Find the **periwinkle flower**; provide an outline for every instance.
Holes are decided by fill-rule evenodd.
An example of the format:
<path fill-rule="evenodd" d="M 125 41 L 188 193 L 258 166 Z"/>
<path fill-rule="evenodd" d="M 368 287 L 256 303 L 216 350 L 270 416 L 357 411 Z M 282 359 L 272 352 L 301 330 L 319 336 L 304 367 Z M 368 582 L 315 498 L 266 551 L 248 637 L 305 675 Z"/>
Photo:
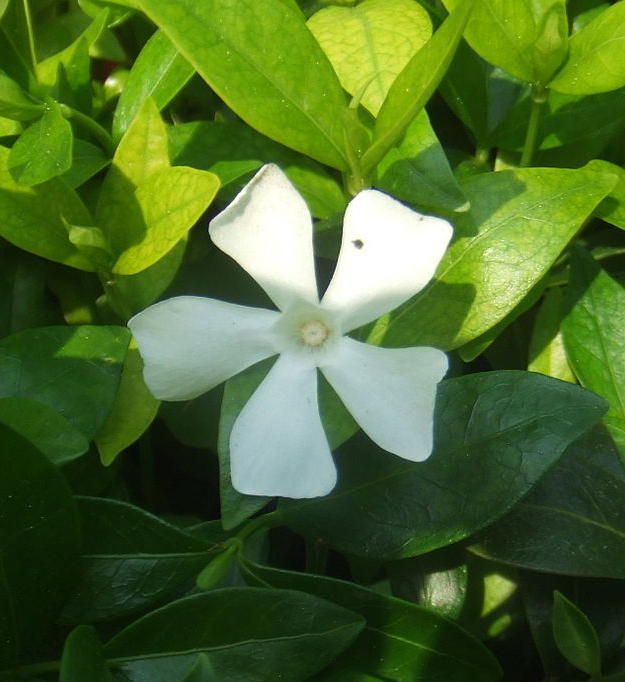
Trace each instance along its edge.
<path fill-rule="evenodd" d="M 277 355 L 277 359 L 236 419 L 229 440 L 233 488 L 244 494 L 305 498 L 326 495 L 336 484 L 336 470 L 318 410 L 317 370 L 321 371 L 362 429 L 380 447 L 409 461 L 422 461 L 431 454 L 435 389 L 448 368 L 445 353 L 432 347 L 384 348 L 362 343 L 346 335 L 353 330 L 389 312 L 421 290 L 432 277 L 453 232 L 447 220 L 421 215 L 376 189 L 361 191 L 349 204 L 345 214 L 341 250 L 332 279 L 320 302 L 314 268 L 311 217 L 304 201 L 277 165 L 264 166 L 228 207 L 210 222 L 209 233 L 214 243 L 244 268 L 268 294 L 278 310 L 254 308 L 201 297 L 181 296 L 159 302 L 133 317 L 129 322 L 145 364 L 144 375 L 148 387 L 157 398 L 172 401 L 193 399 L 261 360 Z"/>

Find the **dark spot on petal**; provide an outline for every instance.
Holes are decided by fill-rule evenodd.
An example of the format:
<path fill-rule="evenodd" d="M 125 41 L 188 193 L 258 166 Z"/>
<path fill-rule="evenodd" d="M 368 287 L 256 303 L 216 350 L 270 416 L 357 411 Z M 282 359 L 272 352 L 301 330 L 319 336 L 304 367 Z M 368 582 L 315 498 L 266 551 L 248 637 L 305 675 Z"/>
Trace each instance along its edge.
<path fill-rule="evenodd" d="M 352 244 L 356 247 L 354 248 L 360 249 L 364 246 L 364 242 L 360 239 L 355 239 L 357 240 L 352 240 Z"/>

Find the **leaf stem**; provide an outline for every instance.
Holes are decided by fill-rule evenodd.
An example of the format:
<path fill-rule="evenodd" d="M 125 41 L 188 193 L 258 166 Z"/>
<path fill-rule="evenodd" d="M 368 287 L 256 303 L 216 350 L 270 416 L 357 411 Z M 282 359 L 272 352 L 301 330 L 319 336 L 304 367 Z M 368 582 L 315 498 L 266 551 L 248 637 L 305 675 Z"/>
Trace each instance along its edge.
<path fill-rule="evenodd" d="M 247 539 L 259 530 L 266 528 L 268 528 L 282 524 L 282 518 L 278 511 L 273 511 L 250 520 L 236 535 L 235 537 L 242 541 Z"/>
<path fill-rule="evenodd" d="M 31 59 L 33 72 L 37 81 L 37 58 L 36 53 L 34 32 L 31 13 L 29 4 L 29 0 L 22 0 L 24 14 L 28 37 L 28 42 L 30 58 Z"/>
<path fill-rule="evenodd" d="M 61 112 L 66 119 L 73 120 L 91 133 L 98 141 L 109 155 L 113 156 L 115 149 L 114 143 L 110 135 L 103 127 L 90 117 L 64 104 L 60 103 Z"/>
<path fill-rule="evenodd" d="M 112 310 L 126 323 L 133 314 L 132 310 L 119 290 L 115 276 L 110 273 L 98 273 L 109 304 Z"/>
<path fill-rule="evenodd" d="M 542 106 L 547 98 L 547 89 L 540 85 L 535 84 L 532 87 L 531 95 L 532 103 L 520 164 L 521 167 L 527 167 L 531 164 L 535 150 L 538 135 L 539 123 Z"/>
<path fill-rule="evenodd" d="M 305 539 L 306 555 L 306 564 L 305 569 L 307 573 L 325 574 L 327 561 L 328 549 L 326 545 L 316 538 L 307 538 Z"/>

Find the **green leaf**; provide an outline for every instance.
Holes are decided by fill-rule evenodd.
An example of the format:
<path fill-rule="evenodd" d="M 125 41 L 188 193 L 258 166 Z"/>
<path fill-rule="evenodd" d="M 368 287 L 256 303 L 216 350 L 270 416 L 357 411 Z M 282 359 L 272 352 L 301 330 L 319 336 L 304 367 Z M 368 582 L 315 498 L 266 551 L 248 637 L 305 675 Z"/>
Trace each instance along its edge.
<path fill-rule="evenodd" d="M 213 89 L 242 119 L 268 137 L 340 170 L 346 169 L 343 129 L 347 108 L 344 94 L 337 78 L 325 55 L 305 25 L 301 11 L 289 0 L 265 0 L 261 3 L 242 3 L 237 0 L 207 0 L 199 4 L 192 0 L 181 0 L 174 5 L 167 0 L 139 0 L 139 5 Z"/>
<path fill-rule="evenodd" d="M 425 211 L 429 210 L 436 213 L 468 210 L 469 205 L 452 172 L 444 151 L 430 123 L 427 113 L 424 109 L 416 116 L 397 146 L 392 148 L 381 161 L 376 170 L 377 179 L 375 183 L 376 187 L 401 200 L 407 201 Z"/>
<path fill-rule="evenodd" d="M 0 363 L 3 368 L 0 378 L 0 397 L 18 396 L 31 399 L 48 406 L 66 418 L 76 430 L 91 440 L 107 416 L 114 398 L 129 338 L 129 331 L 123 327 L 85 326 L 72 327 L 49 327 L 21 331 L 0 341 Z"/>
<path fill-rule="evenodd" d="M 17 396 L 4 398 L 0 398 L 0 421 L 28 440 L 52 462 L 56 465 L 60 466 L 75 459 L 86 452 L 90 446 L 86 437 L 77 430 L 68 419 L 51 407 L 33 399 Z"/>
<path fill-rule="evenodd" d="M 365 0 L 359 4 L 352 7 L 331 6 L 318 11 L 308 20 L 307 24 L 329 59 L 344 89 L 352 95 L 359 98 L 359 102 L 375 116 L 378 112 L 392 83 L 408 62 L 430 37 L 432 32 L 432 25 L 428 14 L 420 5 L 412 0 Z"/>
<path fill-rule="evenodd" d="M 193 586 L 194 579 L 210 558 L 211 543 L 202 540 L 130 504 L 104 499 L 82 497 L 77 499 L 84 535 L 81 563 L 81 573 L 63 610 L 62 619 L 64 623 L 98 623 L 129 616 L 177 597 Z"/>
<path fill-rule="evenodd" d="M 29 97 L 16 82 L 7 75 L 4 71 L 0 70 L 0 116 L 10 119 L 27 121 L 39 117 L 45 112 L 46 108 L 43 103 L 39 103 Z"/>
<path fill-rule="evenodd" d="M 595 209 L 594 214 L 613 225 L 625 230 L 625 169 L 607 161 L 597 159 L 590 162 L 588 168 L 595 169 L 604 172 L 614 173 L 618 179 L 616 185 L 610 193 Z"/>
<path fill-rule="evenodd" d="M 555 287 L 547 292 L 537 312 L 529 348 L 528 371 L 538 372 L 565 381 L 574 382 L 575 380 L 567 359 L 562 336 L 560 328 L 564 313 L 564 297 L 560 288 Z"/>
<path fill-rule="evenodd" d="M 568 24 L 565 0 L 555 0 L 551 6 L 547 9 L 537 23 L 536 30 L 536 36 L 533 47 L 534 80 L 542 85 L 548 83 L 554 73 L 566 58 L 568 49 Z"/>
<path fill-rule="evenodd" d="M 0 616 L 0 665 L 8 666 L 29 650 L 34 653 L 51 625 L 73 579 L 77 566 L 80 532 L 75 508 L 69 488 L 54 466 L 34 446 L 0 423 L 0 469 L 2 473 L 0 480 Z"/>
<path fill-rule="evenodd" d="M 90 143 L 75 137 L 73 144 L 73 155 L 71 168 L 62 175 L 63 179 L 70 187 L 75 188 L 81 185 L 107 166 L 109 161 L 100 148 Z"/>
<path fill-rule="evenodd" d="M 506 517 L 486 531 L 472 550 L 480 555 L 497 561 L 532 570 L 559 574 L 624 579 L 625 573 L 622 557 L 625 549 L 625 475 L 610 437 L 598 427 L 571 446 L 560 462 L 545 476 L 531 493 Z"/>
<path fill-rule="evenodd" d="M 554 638 L 559 650 L 571 663 L 584 672 L 594 677 L 601 677 L 601 651 L 596 631 L 584 613 L 559 592 L 554 591 L 553 631 Z"/>
<path fill-rule="evenodd" d="M 188 674 L 179 682 L 218 682 L 214 669 L 210 662 L 210 660 L 206 654 L 200 654 L 197 658 L 196 663 Z"/>
<path fill-rule="evenodd" d="M 604 421 L 625 461 L 625 397 L 622 393 L 625 379 L 625 359 L 620 349 L 625 331 L 625 290 L 593 261 L 591 256 L 579 247 L 572 252 L 568 304 L 570 309 L 562 324 L 564 341 L 569 361 L 581 384 L 602 396 L 609 402 L 610 407 Z"/>
<path fill-rule="evenodd" d="M 169 131 L 173 160 L 176 165 L 187 165 L 215 173 L 220 179 L 222 187 L 220 194 L 224 200 L 230 201 L 249 179 L 251 172 L 255 171 L 265 163 L 272 162 L 280 166 L 305 199 L 313 216 L 323 218 L 344 211 L 346 202 L 341 186 L 320 164 L 260 135 L 241 122 L 231 121 L 201 121 L 169 127 Z"/>
<path fill-rule="evenodd" d="M 209 172 L 181 166 L 163 169 L 152 174 L 139 185 L 133 195 L 141 212 L 142 219 L 139 231 L 126 224 L 126 233 L 122 236 L 119 230 L 116 236 L 116 248 L 120 250 L 119 255 L 112 268 L 113 273 L 128 275 L 135 274 L 154 264 L 169 252 L 183 238 L 209 205 L 216 194 L 219 184 L 218 177 Z"/>
<path fill-rule="evenodd" d="M 143 660 L 196 653 L 208 653 L 218 679 L 246 682 L 263 682 L 281 677 L 294 682 L 303 681 L 324 667 L 352 642 L 362 629 L 364 621 L 357 614 L 319 598 L 301 592 L 243 587 L 222 589 L 181 599 L 151 613 L 125 628 L 105 645 L 105 654 L 123 664 L 122 669 L 135 669 Z"/>
<path fill-rule="evenodd" d="M 339 550 L 361 556 L 396 559 L 419 555 L 467 537 L 500 517 L 524 496 L 558 458 L 569 444 L 596 423 L 606 409 L 604 401 L 576 386 L 535 374 L 512 370 L 473 375 L 441 382 L 435 415 L 434 454 L 424 463 L 411 463 L 381 451 L 363 437 L 353 439 L 344 446 L 339 458 L 339 486 L 326 498 L 302 501 L 280 501 L 279 510 L 288 525 L 308 537 L 321 539 Z M 362 514 L 363 509 L 376 510 L 371 514 Z"/>
<path fill-rule="evenodd" d="M 103 654 L 101 644 L 94 629 L 90 626 L 80 625 L 69 634 L 64 644 L 59 675 L 59 682 L 112 682 L 111 676 L 108 670 L 107 664 Z"/>
<path fill-rule="evenodd" d="M 54 178 L 33 188 L 19 185 L 12 178 L 8 168 L 9 150 L 0 146 L 0 235 L 20 248 L 37 255 L 82 270 L 91 271 L 95 268 L 91 261 L 70 242 L 65 223 L 79 225 L 88 225 L 92 222 L 89 213 L 77 194 L 59 178 Z"/>
<path fill-rule="evenodd" d="M 112 127 L 113 138 L 119 140 L 127 130 L 144 101 L 150 96 L 159 110 L 166 106 L 188 81 L 194 73 L 194 69 L 175 47 L 162 31 L 156 31 L 145 44 L 134 63 L 115 110 Z"/>
<path fill-rule="evenodd" d="M 533 49 L 536 36 L 536 25 L 531 4 L 523 0 L 512 2 L 508 0 L 476 0 L 472 15 L 466 27 L 465 38 L 474 50 L 488 62 L 503 69 L 520 80 L 530 82 L 534 81 Z M 452 12 L 462 0 L 444 0 L 444 5 Z"/>
<path fill-rule="evenodd" d="M 143 380 L 143 363 L 134 340 L 132 340 L 126 355 L 118 389 L 110 411 L 105 421 L 96 435 L 95 441 L 103 464 L 109 466 L 122 451 L 137 440 L 151 424 L 157 413 L 160 402 L 154 398 Z"/>
<path fill-rule="evenodd" d="M 407 64 L 394 81 L 376 119 L 372 143 L 361 158 L 361 167 L 365 175 L 371 172 L 405 131 L 436 89 L 450 64 L 473 7 L 474 0 L 460 0 L 460 5 L 443 23 L 432 37 Z"/>
<path fill-rule="evenodd" d="M 484 682 L 500 679 L 501 670 L 496 660 L 481 643 L 451 621 L 429 610 L 406 601 L 379 594 L 351 583 L 326 577 L 292 572 L 258 565 L 246 559 L 242 559 L 241 566 L 244 577 L 251 584 L 298 590 L 326 599 L 360 614 L 365 620 L 365 628 L 353 645 L 342 654 L 329 669 L 328 674 L 345 673 L 355 670 L 389 682 L 432 682 L 436 680 L 452 680 L 456 682 L 473 682 L 478 679 Z"/>
<path fill-rule="evenodd" d="M 568 59 L 554 79 L 549 83 L 549 87 L 559 92 L 571 94 L 592 94 L 613 90 L 625 85 L 625 65 L 622 59 L 622 53 L 625 42 L 625 4 L 618 2 L 605 10 L 570 38 Z"/>
<path fill-rule="evenodd" d="M 471 204 L 471 210 L 456 217 L 455 238 L 442 260 L 433 281 L 414 297 L 378 322 L 368 340 L 386 345 L 432 345 L 446 349 L 458 347 L 481 335 L 511 312 L 546 273 L 595 206 L 613 188 L 615 177 L 586 170 L 528 168 L 480 174 L 469 179 L 461 186 Z"/>

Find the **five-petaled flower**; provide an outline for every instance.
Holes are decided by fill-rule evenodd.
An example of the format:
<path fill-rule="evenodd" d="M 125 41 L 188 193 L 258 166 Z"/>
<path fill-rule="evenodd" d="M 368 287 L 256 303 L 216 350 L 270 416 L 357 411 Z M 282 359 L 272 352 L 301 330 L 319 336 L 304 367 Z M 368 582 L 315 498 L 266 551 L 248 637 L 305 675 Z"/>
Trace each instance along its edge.
<path fill-rule="evenodd" d="M 317 370 L 321 371 L 362 429 L 380 447 L 410 461 L 422 461 L 431 454 L 435 389 L 448 368 L 445 353 L 432 347 L 383 348 L 360 342 L 347 336 L 349 332 L 386 314 L 415 294 L 431 279 L 453 232 L 447 220 L 420 215 L 384 193 L 374 190 L 363 190 L 349 204 L 345 213 L 341 251 L 330 283 L 320 303 L 314 268 L 311 217 L 304 201 L 277 165 L 265 165 L 227 208 L 210 222 L 209 233 L 214 243 L 243 267 L 267 293 L 279 310 L 249 307 L 201 297 L 181 296 L 158 302 L 132 318 L 129 323 L 144 361 L 145 382 L 157 398 L 171 401 L 192 399 L 265 358 L 279 356 L 238 416 L 230 436 L 231 475 L 234 488 L 242 493 L 300 498 L 329 494 L 336 482 L 336 471 L 317 405 Z"/>

